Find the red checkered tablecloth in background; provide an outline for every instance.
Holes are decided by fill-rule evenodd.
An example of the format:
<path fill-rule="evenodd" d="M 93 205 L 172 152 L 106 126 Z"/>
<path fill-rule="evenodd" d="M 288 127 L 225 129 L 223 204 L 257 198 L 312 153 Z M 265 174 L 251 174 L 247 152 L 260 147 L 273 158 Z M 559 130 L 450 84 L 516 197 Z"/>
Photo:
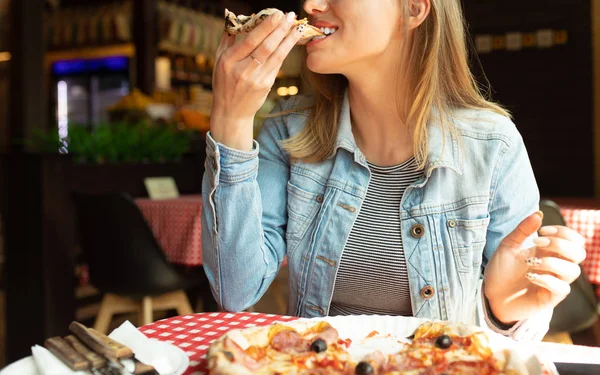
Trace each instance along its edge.
<path fill-rule="evenodd" d="M 249 327 L 269 325 L 277 321 L 292 321 L 299 318 L 293 317 L 255 313 L 203 313 L 199 314 L 189 315 L 159 321 L 139 328 L 146 336 L 171 343 L 183 349 L 189 357 L 190 365 L 184 375 L 201 375 L 207 373 L 205 355 L 210 344 L 215 340 L 230 330 Z"/>
<path fill-rule="evenodd" d="M 154 200 L 143 198 L 134 200 L 137 204 L 170 262 L 190 266 L 202 266 L 201 223 L 202 199 L 198 194 L 191 196 L 183 196 L 176 199 Z"/>
<path fill-rule="evenodd" d="M 567 226 L 584 236 L 586 240 L 586 245 L 587 257 L 582 266 L 590 282 L 600 285 L 600 209 L 586 209 L 579 207 L 563 205 L 560 210 L 566 222 Z M 597 290 L 600 298 L 600 287 Z"/>

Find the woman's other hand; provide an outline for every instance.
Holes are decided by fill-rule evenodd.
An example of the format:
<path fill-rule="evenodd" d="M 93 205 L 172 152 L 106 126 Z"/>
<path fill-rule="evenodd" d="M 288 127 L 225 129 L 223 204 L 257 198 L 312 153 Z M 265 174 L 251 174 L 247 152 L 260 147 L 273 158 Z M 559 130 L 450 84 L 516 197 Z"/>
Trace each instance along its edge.
<path fill-rule="evenodd" d="M 252 150 L 254 116 L 264 103 L 284 60 L 300 38 L 301 34 L 296 28 L 290 32 L 295 20 L 295 14 L 292 12 L 285 15 L 279 11 L 272 15 L 255 29 L 242 41 L 235 44 L 236 36 L 223 33 L 216 53 L 213 77 L 213 91 L 214 95 L 210 128 L 213 139 L 231 148 L 246 151 Z"/>
<path fill-rule="evenodd" d="M 493 314 L 499 321 L 508 324 L 530 317 L 542 310 L 555 308 L 570 292 L 570 284 L 578 278 L 581 272 L 579 264 L 586 258 L 585 239 L 572 229 L 562 226 L 546 226 L 541 228 L 543 215 L 540 211 L 524 219 L 514 231 L 504 238 L 486 268 L 485 277 L 484 292 L 489 301 Z M 523 243 L 538 230 L 539 237 L 534 240 L 534 247 L 524 248 Z"/>

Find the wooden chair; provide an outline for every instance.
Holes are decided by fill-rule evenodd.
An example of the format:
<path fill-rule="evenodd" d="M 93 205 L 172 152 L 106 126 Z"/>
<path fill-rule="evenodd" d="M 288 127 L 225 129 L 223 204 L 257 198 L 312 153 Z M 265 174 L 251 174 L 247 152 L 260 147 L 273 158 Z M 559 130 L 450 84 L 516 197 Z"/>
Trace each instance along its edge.
<path fill-rule="evenodd" d="M 119 193 L 96 195 L 75 193 L 74 198 L 79 236 L 84 258 L 89 268 L 91 284 L 100 290 L 104 295 L 94 326 L 99 332 L 107 333 L 113 315 L 130 312 L 139 312 L 139 326 L 153 322 L 153 311 L 176 309 L 179 315 L 194 313 L 184 290 L 197 286 L 205 281 L 204 275 L 184 275 L 166 260 L 164 253 L 135 203 L 128 195 Z"/>

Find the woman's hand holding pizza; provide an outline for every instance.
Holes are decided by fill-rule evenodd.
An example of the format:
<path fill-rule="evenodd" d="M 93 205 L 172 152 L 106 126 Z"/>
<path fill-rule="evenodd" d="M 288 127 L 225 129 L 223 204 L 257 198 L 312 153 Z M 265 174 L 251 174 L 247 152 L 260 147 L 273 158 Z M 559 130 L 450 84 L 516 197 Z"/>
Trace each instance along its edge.
<path fill-rule="evenodd" d="M 295 21 L 295 14 L 292 12 L 285 14 L 279 11 L 270 16 L 247 35 L 246 39 L 235 44 L 236 36 L 224 32 L 216 53 L 213 77 L 213 89 L 214 97 L 211 115 L 211 134 L 215 141 L 220 142 L 231 148 L 248 151 L 252 149 L 253 129 L 254 116 L 264 103 L 285 58 L 301 37 L 302 30 L 295 28 L 290 33 Z"/>
<path fill-rule="evenodd" d="M 552 309 L 570 293 L 570 284 L 580 276 L 580 263 L 586 258 L 585 239 L 572 229 L 562 226 L 545 226 L 540 229 L 543 215 L 539 212 L 528 217 L 520 223 L 514 231 L 504 238 L 486 268 L 484 292 L 489 301 L 492 311 L 497 319 L 505 323 L 515 322 L 532 316 L 545 309 Z M 534 240 L 535 247 L 523 248 L 523 242 L 538 231 L 539 237 Z"/>

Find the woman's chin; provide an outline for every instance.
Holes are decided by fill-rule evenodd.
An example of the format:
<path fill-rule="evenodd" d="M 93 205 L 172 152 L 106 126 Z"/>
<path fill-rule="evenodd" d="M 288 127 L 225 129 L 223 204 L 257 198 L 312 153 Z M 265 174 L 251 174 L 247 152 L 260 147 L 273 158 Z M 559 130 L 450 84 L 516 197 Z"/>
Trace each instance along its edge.
<path fill-rule="evenodd" d="M 311 72 L 319 74 L 333 74 L 337 73 L 335 69 L 330 65 L 326 63 L 323 59 L 318 58 L 309 55 L 306 61 L 306 66 Z"/>

